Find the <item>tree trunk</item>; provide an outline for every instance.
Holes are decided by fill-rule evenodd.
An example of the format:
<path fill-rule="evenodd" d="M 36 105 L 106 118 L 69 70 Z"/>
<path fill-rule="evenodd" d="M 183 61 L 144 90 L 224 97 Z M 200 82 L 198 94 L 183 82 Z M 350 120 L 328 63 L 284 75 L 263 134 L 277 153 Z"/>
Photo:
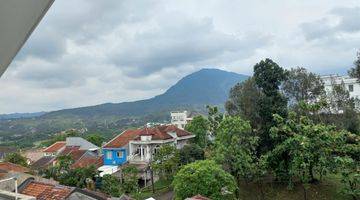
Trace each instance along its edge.
<path fill-rule="evenodd" d="M 305 187 L 302 183 L 304 197 L 304 200 L 307 200 L 307 192 Z"/>

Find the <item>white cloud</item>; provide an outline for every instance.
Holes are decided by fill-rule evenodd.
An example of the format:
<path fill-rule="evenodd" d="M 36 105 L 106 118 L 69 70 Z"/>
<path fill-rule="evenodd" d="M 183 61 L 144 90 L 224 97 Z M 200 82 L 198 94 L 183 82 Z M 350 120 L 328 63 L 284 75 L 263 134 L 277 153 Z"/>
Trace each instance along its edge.
<path fill-rule="evenodd" d="M 251 74 L 253 65 L 261 59 L 269 57 L 284 67 L 303 66 L 320 73 L 345 72 L 351 65 L 360 41 L 359 9 L 357 0 L 348 0 L 345 8 L 343 2 L 334 0 L 304 1 L 291 0 L 287 1 L 202 0 L 198 1 L 188 0 L 177 1 L 155 0 L 144 1 L 140 0 L 107 0 L 101 1 L 75 0 L 73 1 L 56 1 L 8 70 L 0 80 L 1 89 L 0 98 L 0 113 L 41 111 L 90 105 L 108 102 L 119 102 L 147 98 L 161 93 L 185 75 L 205 67 L 216 67 L 241 73 Z"/>

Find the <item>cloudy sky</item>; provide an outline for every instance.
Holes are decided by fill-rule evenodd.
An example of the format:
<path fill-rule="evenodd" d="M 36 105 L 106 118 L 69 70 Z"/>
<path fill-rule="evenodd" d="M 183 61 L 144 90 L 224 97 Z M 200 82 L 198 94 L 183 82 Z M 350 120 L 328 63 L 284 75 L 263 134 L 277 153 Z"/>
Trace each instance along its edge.
<path fill-rule="evenodd" d="M 303 66 L 316 73 L 325 74 L 335 73 L 344 74 L 351 67 L 356 55 L 356 51 L 360 49 L 360 0 L 288 0 L 284 1 L 274 0 L 181 0 L 177 1 L 161 0 L 56 0 L 51 8 L 9 68 L 0 79 L 0 113 L 46 111 L 111 102 L 131 101 L 150 97 L 163 92 L 182 77 L 199 69 L 215 67 L 248 75 L 252 75 L 252 66 L 260 60 L 269 57 L 285 68 Z"/>

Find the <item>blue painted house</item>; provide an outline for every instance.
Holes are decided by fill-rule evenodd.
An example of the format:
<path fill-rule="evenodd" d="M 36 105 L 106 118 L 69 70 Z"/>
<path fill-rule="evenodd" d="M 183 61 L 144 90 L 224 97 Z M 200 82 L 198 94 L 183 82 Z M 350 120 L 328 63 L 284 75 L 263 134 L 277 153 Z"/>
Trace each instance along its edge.
<path fill-rule="evenodd" d="M 126 163 L 127 162 L 127 158 L 129 155 L 129 142 L 137 137 L 138 137 L 138 131 L 136 130 L 128 130 L 123 132 L 114 138 L 113 139 L 103 146 L 103 152 L 104 156 L 103 157 L 104 165 L 121 165 Z"/>
<path fill-rule="evenodd" d="M 127 153 L 126 149 L 122 148 L 105 148 L 103 149 L 104 159 L 104 165 L 121 165 L 125 163 L 127 159 L 126 158 Z"/>

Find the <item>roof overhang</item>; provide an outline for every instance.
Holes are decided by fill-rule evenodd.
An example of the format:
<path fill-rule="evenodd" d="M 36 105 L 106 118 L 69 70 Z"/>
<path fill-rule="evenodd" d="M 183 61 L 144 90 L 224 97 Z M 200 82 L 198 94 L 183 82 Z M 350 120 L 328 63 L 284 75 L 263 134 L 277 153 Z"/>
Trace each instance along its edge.
<path fill-rule="evenodd" d="M 5 71 L 28 38 L 43 17 L 54 1 L 55 0 L 0 0 L 0 67 L 0 77 Z"/>

